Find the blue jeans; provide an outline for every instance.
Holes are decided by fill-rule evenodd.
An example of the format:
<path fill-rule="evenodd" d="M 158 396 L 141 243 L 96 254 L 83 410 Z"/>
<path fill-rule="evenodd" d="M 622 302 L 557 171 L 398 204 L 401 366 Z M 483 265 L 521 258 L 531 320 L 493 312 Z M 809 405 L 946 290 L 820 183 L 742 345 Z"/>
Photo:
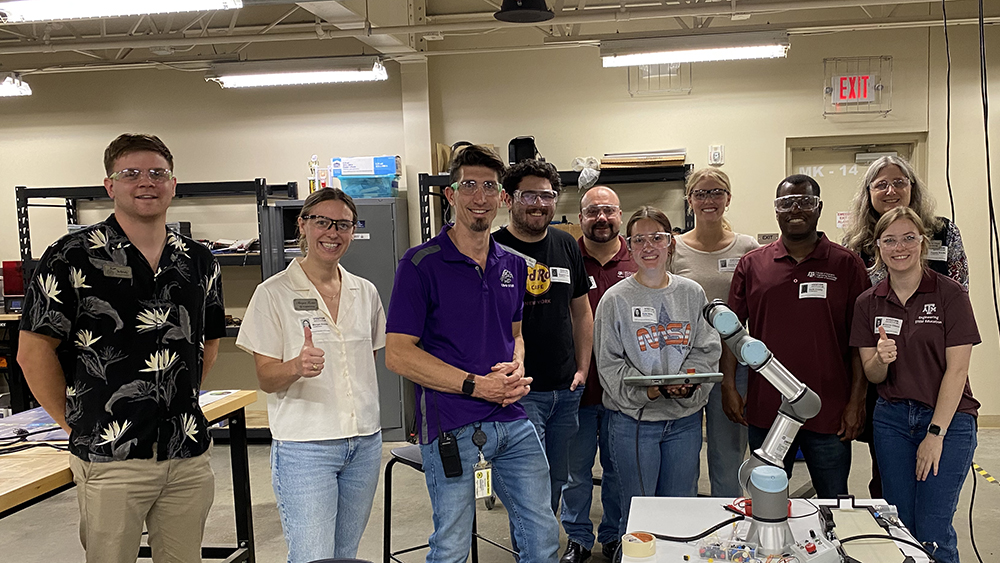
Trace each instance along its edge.
<path fill-rule="evenodd" d="M 556 562 L 559 547 L 558 522 L 545 500 L 550 498 L 549 468 L 535 429 L 527 419 L 508 422 L 487 422 L 480 425 L 488 439 L 482 450 L 485 458 L 493 464 L 493 483 L 495 492 L 506 508 L 517 545 L 521 546 L 520 563 Z M 474 474 L 473 467 L 478 461 L 479 450 L 471 441 L 475 426 L 467 425 L 451 431 L 457 439 L 463 471 L 462 476 L 446 478 L 442 467 L 437 438 L 430 444 L 420 446 L 426 482 L 433 510 L 434 531 L 429 539 L 430 549 L 426 559 L 427 563 L 460 563 L 467 560 L 471 546 L 472 523 L 475 510 Z"/>
<path fill-rule="evenodd" d="M 551 504 L 554 515 L 558 510 L 562 488 L 568 482 L 569 446 L 578 429 L 578 410 L 584 387 L 580 386 L 574 391 L 567 390 L 547 391 L 531 391 L 519 401 L 533 425 L 544 448 L 550 471 Z"/>
<path fill-rule="evenodd" d="M 377 485 L 381 460 L 381 432 L 372 435 L 333 440 L 299 442 L 274 440 L 271 451 L 272 483 L 276 497 L 283 531 L 288 547 L 288 563 L 303 563 L 326 558 L 355 558 L 360 540 L 369 518 Z"/>
<path fill-rule="evenodd" d="M 811 481 L 818 498 L 835 498 L 839 495 L 848 493 L 848 480 L 851 464 L 852 441 L 841 441 L 837 434 L 826 434 L 800 429 L 784 459 L 785 470 L 790 480 L 797 451 L 801 448 L 810 476 Z M 750 425 L 748 431 L 750 449 L 755 450 L 762 445 L 769 430 Z"/>
<path fill-rule="evenodd" d="M 924 437 L 933 415 L 934 410 L 914 401 L 889 402 L 880 397 L 877 402 L 874 414 L 874 437 L 875 449 L 881 473 L 885 478 L 882 483 L 885 499 L 891 504 L 896 505 L 900 519 L 919 541 L 927 543 L 936 542 L 939 547 L 933 556 L 942 563 L 959 563 L 956 534 L 952 522 L 962 488 L 970 467 L 977 444 L 977 419 L 971 415 L 957 412 L 946 430 L 937 476 L 930 472 L 924 482 L 916 481 L 916 452 Z"/>
<path fill-rule="evenodd" d="M 599 445 L 601 466 L 603 471 L 600 495 L 603 512 L 596 539 L 603 545 L 619 540 L 618 530 L 621 517 L 620 494 L 618 479 L 613 467 L 608 439 L 608 412 L 601 404 L 579 407 L 579 429 L 575 438 L 571 440 L 569 452 L 569 479 L 562 492 L 561 522 L 569 539 L 589 549 L 593 548 L 595 537 L 590 515 L 593 492 L 593 466 Z"/>
<path fill-rule="evenodd" d="M 665 421 L 639 421 L 618 411 L 611 411 L 608 424 L 612 462 L 619 479 L 622 514 L 619 522 L 618 535 L 625 535 L 631 501 L 634 496 L 687 497 L 697 496 L 702 438 L 702 410 L 680 419 Z M 635 448 L 639 443 L 638 454 Z"/>
<path fill-rule="evenodd" d="M 722 407 L 722 384 L 715 384 L 710 392 L 709 401 L 705 408 L 706 422 L 708 470 L 710 479 L 712 497 L 735 498 L 744 496 L 739 482 L 739 470 L 744 460 L 748 441 L 747 427 L 729 420 Z M 746 397 L 749 367 L 738 363 L 735 374 L 737 390 L 744 397 Z"/>

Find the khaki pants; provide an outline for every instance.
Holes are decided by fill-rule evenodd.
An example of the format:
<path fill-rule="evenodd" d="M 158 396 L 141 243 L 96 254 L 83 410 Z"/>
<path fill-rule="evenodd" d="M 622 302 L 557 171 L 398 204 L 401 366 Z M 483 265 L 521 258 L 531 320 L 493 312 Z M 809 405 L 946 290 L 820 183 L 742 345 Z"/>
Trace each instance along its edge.
<path fill-rule="evenodd" d="M 77 489 L 80 512 L 80 536 L 88 563 L 135 563 L 145 522 L 149 532 L 148 540 L 154 563 L 201 563 L 201 547 L 206 519 L 214 497 L 214 474 L 210 468 L 210 450 L 195 458 L 160 461 L 140 459 L 102 463 L 86 462 L 70 454 L 70 463 Z"/>

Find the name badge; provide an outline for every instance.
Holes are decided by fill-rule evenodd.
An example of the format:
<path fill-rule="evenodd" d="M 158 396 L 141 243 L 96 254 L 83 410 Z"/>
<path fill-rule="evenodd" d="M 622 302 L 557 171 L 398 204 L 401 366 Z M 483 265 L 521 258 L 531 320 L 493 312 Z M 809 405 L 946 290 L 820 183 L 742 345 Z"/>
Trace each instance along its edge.
<path fill-rule="evenodd" d="M 799 299 L 814 298 L 820 298 L 825 299 L 827 296 L 827 282 L 807 282 L 805 283 L 800 283 L 799 288 Z"/>
<path fill-rule="evenodd" d="M 948 255 L 948 246 L 944 246 L 942 241 L 930 241 L 928 256 L 928 260 L 937 261 L 947 261 Z"/>
<path fill-rule="evenodd" d="M 551 282 L 556 283 L 564 283 L 568 284 L 572 282 L 571 281 L 570 270 L 566 268 L 554 267 L 550 267 L 550 276 Z"/>
<path fill-rule="evenodd" d="M 131 267 L 112 264 L 103 264 L 103 273 L 106 277 L 122 279 L 132 279 L 132 272 Z"/>
<path fill-rule="evenodd" d="M 310 319 L 311 323 L 311 330 L 314 335 L 329 334 L 331 333 L 331 327 L 325 316 L 315 316 Z"/>
<path fill-rule="evenodd" d="M 318 300 L 314 298 L 304 298 L 300 299 L 293 299 L 293 307 L 295 311 L 313 311 L 319 309 Z"/>
<path fill-rule="evenodd" d="M 632 307 L 632 318 L 633 322 L 656 322 L 656 312 L 654 307 Z"/>
<path fill-rule="evenodd" d="M 597 289 L 597 285 L 594 276 L 588 276 L 589 282 L 589 289 Z"/>
<path fill-rule="evenodd" d="M 877 316 L 875 319 L 874 331 L 877 335 L 880 327 L 884 328 L 885 332 L 890 335 L 900 335 L 903 322 L 902 319 L 882 316 Z"/>
<path fill-rule="evenodd" d="M 735 272 L 736 268 L 740 258 L 724 258 L 718 260 L 718 271 L 721 273 L 727 273 Z"/>

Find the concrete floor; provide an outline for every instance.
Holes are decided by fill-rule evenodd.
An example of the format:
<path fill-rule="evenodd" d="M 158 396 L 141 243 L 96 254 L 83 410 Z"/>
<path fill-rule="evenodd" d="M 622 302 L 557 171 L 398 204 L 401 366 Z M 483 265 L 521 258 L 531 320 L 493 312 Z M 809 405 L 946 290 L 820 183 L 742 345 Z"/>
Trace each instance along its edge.
<path fill-rule="evenodd" d="M 58 563 L 83 561 L 83 552 L 78 540 L 78 512 L 75 489 L 71 489 L 0 521 L 0 561 L 15 563 Z M 269 446 L 251 446 L 250 457 L 254 533 L 258 563 L 276 563 L 285 561 L 286 551 L 270 482 Z M 424 543 L 432 530 L 429 501 L 422 474 L 398 463 L 394 468 L 393 549 Z M 235 538 L 228 447 L 216 446 L 212 462 L 217 478 L 217 493 L 206 530 L 206 545 L 235 545 Z M 1000 561 L 1000 486 L 976 475 L 978 486 L 974 514 L 976 539 L 983 561 Z M 376 562 L 382 561 L 382 485 L 381 478 L 372 513 L 359 550 L 359 557 Z M 979 430 L 979 444 L 975 458 L 981 467 L 994 475 L 1000 475 L 1000 429 Z M 973 479 L 968 478 L 955 519 L 962 559 L 967 563 L 975 562 L 969 531 L 969 508 Z M 501 504 L 488 512 L 480 501 L 478 511 L 480 530 L 483 535 L 508 546 L 509 542 L 506 514 Z M 851 488 L 859 497 L 866 497 L 870 464 L 866 444 L 855 444 Z M 482 563 L 510 563 L 512 559 L 506 553 L 484 544 L 479 550 Z M 801 463 L 792 479 L 791 490 L 797 490 L 806 480 L 805 466 Z M 424 561 L 424 551 L 401 557 L 406 563 Z M 708 486 L 703 449 L 701 492 L 708 492 Z M 389 450 L 404 444 L 386 443 L 383 448 L 383 468 L 389 457 Z M 594 504 L 591 520 L 598 523 L 601 512 L 599 503 Z M 598 552 L 591 561 L 600 563 L 605 560 Z"/>

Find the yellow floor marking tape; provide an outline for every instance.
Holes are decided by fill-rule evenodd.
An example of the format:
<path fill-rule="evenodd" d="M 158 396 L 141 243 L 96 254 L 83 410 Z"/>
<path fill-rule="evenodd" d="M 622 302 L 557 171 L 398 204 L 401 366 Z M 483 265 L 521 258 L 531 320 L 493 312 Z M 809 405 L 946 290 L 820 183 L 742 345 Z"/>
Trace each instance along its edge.
<path fill-rule="evenodd" d="M 988 482 L 996 484 L 1000 484 L 998 480 L 992 476 L 981 467 L 977 464 L 973 462 L 972 466 L 974 470 L 987 480 Z"/>

